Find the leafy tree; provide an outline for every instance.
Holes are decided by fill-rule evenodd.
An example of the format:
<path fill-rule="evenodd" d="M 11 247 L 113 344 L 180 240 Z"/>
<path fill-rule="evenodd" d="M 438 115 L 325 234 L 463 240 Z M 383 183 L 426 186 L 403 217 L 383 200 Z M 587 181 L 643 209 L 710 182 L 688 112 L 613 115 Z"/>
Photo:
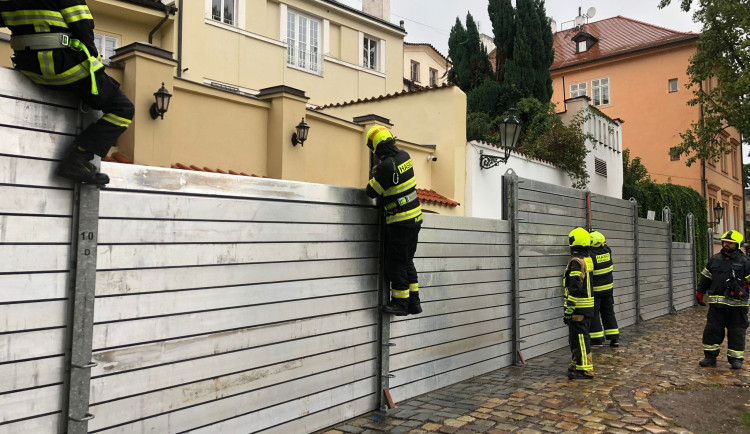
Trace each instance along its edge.
<path fill-rule="evenodd" d="M 689 105 L 701 105 L 703 116 L 681 135 L 683 142 L 672 153 L 690 155 L 686 162 L 688 166 L 700 159 L 718 158 L 722 153 L 732 152 L 730 148 L 719 139 L 719 133 L 729 126 L 736 128 L 743 137 L 750 137 L 750 73 L 746 70 L 750 64 L 750 8 L 747 1 L 727 0 L 699 0 L 694 11 L 693 20 L 702 23 L 703 28 L 697 44 L 697 53 L 691 58 L 688 73 L 691 82 L 688 86 L 694 88 L 694 97 L 689 101 Z M 685 12 L 690 11 L 693 5 L 693 0 L 681 0 L 681 7 Z M 718 80 L 718 84 L 710 87 L 702 86 L 710 79 Z M 672 0 L 660 0 L 659 7 L 663 8 L 670 4 Z"/>
<path fill-rule="evenodd" d="M 636 185 L 642 182 L 650 182 L 651 180 L 646 167 L 641 163 L 641 157 L 636 157 L 630 162 L 630 149 L 626 148 L 623 152 L 623 185 Z"/>
<path fill-rule="evenodd" d="M 482 84 L 475 88 L 467 92 L 467 111 L 470 113 L 479 112 L 486 113 L 491 117 L 498 113 L 502 113 L 506 111 L 509 106 L 505 93 L 501 84 L 487 77 Z"/>
<path fill-rule="evenodd" d="M 743 184 L 744 188 L 750 188 L 750 164 L 743 164 L 742 174 L 743 176 Z"/>
<path fill-rule="evenodd" d="M 504 80 L 505 68 L 505 64 L 513 55 L 513 45 L 515 30 L 515 10 L 510 0 L 489 0 L 488 9 L 489 16 L 492 23 L 494 39 L 494 43 L 496 47 L 495 80 L 502 84 Z"/>
<path fill-rule="evenodd" d="M 448 73 L 449 81 L 455 84 L 465 92 L 475 88 L 483 83 L 485 79 L 492 76 L 492 70 L 486 50 L 479 37 L 479 31 L 471 14 L 467 14 L 465 28 L 458 17 L 450 33 L 449 40 L 449 57 L 454 65 Z"/>

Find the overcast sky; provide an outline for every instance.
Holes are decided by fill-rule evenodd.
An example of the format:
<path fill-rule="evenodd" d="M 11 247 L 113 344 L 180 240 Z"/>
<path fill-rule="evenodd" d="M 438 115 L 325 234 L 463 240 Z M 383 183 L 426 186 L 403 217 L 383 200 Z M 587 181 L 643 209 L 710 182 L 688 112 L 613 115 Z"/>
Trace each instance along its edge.
<path fill-rule="evenodd" d="M 407 33 L 406 42 L 423 42 L 433 44 L 443 55 L 448 56 L 447 42 L 451 28 L 458 16 L 464 24 L 467 12 L 471 13 L 474 19 L 479 24 L 481 33 L 492 35 L 492 28 L 487 11 L 488 0 L 390 0 L 391 14 L 391 22 L 398 24 L 400 20 L 404 20 Z M 692 22 L 692 14 L 681 11 L 679 7 L 680 0 L 674 0 L 670 6 L 661 10 L 657 7 L 659 0 L 546 0 L 546 13 L 556 21 L 558 30 L 572 27 L 572 22 L 578 14 L 580 6 L 584 15 L 592 6 L 596 11 L 595 16 L 589 21 L 596 21 L 620 15 L 679 31 L 690 32 L 700 32 L 701 26 Z M 336 0 L 342 3 L 361 10 L 363 0 Z"/>

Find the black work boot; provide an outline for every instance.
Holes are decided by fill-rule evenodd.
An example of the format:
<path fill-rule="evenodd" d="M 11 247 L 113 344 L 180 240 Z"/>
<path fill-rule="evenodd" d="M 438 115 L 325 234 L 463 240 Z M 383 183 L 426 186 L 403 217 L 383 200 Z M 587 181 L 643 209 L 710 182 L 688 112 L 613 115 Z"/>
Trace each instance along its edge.
<path fill-rule="evenodd" d="M 613 337 L 615 338 L 610 339 L 610 347 L 618 347 L 620 346 L 619 339 L 618 337 Z"/>
<path fill-rule="evenodd" d="M 393 314 L 397 316 L 405 316 L 409 314 L 409 298 L 402 298 L 404 299 L 396 298 L 391 298 L 390 302 L 382 308 L 382 312 L 387 313 Z"/>
<path fill-rule="evenodd" d="M 595 338 L 590 340 L 590 344 L 593 346 L 596 346 L 601 347 L 604 345 L 605 339 L 603 338 Z"/>
<path fill-rule="evenodd" d="M 409 306 L 408 313 L 413 315 L 422 313 L 423 311 L 421 307 L 420 300 L 418 292 L 411 292 L 409 299 Z"/>
<path fill-rule="evenodd" d="M 743 360 L 742 359 L 733 358 L 729 359 L 729 361 L 732 370 L 733 369 L 741 369 L 742 367 Z"/>
<path fill-rule="evenodd" d="M 715 367 L 716 365 L 716 357 L 707 355 L 704 359 L 699 362 L 699 366 L 704 367 Z"/>
<path fill-rule="evenodd" d="M 571 380 L 590 380 L 594 378 L 594 375 L 592 371 L 578 370 L 568 371 L 568 378 Z"/>
<path fill-rule="evenodd" d="M 78 182 L 99 185 L 104 185 L 110 182 L 109 177 L 105 174 L 99 172 L 95 165 L 90 162 L 94 157 L 94 153 L 87 151 L 81 151 L 75 146 L 67 151 L 56 171 L 56 175 Z"/>

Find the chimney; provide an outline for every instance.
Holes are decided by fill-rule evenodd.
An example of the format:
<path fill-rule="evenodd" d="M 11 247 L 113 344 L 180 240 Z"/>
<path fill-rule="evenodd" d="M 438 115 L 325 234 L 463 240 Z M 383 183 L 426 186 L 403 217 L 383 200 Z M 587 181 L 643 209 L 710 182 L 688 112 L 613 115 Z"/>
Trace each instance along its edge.
<path fill-rule="evenodd" d="M 390 0 L 363 0 L 362 6 L 364 13 L 368 14 L 380 19 L 390 22 Z"/>

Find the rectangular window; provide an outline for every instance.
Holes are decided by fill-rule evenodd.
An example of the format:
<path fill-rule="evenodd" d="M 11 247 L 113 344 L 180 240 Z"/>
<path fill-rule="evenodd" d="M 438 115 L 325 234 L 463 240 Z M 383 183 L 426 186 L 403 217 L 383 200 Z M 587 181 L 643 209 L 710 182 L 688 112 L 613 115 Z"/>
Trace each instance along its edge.
<path fill-rule="evenodd" d="M 319 20 L 307 16 L 294 11 L 288 11 L 287 18 L 287 43 L 288 49 L 287 64 L 311 72 L 320 74 L 321 70 L 320 47 L 320 34 L 321 24 Z"/>
<path fill-rule="evenodd" d="M 734 179 L 739 179 L 739 175 L 738 152 L 737 147 L 733 147 L 731 157 L 732 175 Z"/>
<path fill-rule="evenodd" d="M 429 70 L 429 74 L 430 86 L 434 86 L 433 87 L 437 86 L 438 76 L 437 78 L 438 72 L 435 68 L 430 68 Z"/>
<path fill-rule="evenodd" d="M 676 154 L 676 155 L 673 153 L 676 148 L 672 147 L 674 148 L 670 148 L 670 161 L 680 161 L 681 156 L 679 155 L 681 154 Z"/>
<path fill-rule="evenodd" d="M 602 176 L 607 177 L 607 165 L 605 161 L 597 158 L 595 158 L 595 173 Z"/>
<path fill-rule="evenodd" d="M 735 230 L 739 230 L 740 228 L 740 220 L 739 205 L 733 205 L 733 215 L 734 225 L 733 229 Z"/>
<path fill-rule="evenodd" d="M 235 25 L 235 21 L 236 9 L 235 0 L 212 0 L 212 19 L 223 23 L 231 25 Z"/>
<path fill-rule="evenodd" d="M 410 70 L 411 72 L 411 80 L 414 82 L 419 82 L 419 69 L 420 65 L 418 62 L 412 61 L 411 62 Z"/>
<path fill-rule="evenodd" d="M 119 46 L 119 39 L 116 37 L 104 35 L 95 32 L 94 37 L 94 41 L 95 45 L 105 64 L 109 64 L 110 58 L 114 56 L 115 51 Z"/>
<path fill-rule="evenodd" d="M 581 53 L 587 51 L 587 41 L 585 40 L 581 41 L 580 40 L 577 44 L 578 51 L 576 52 Z"/>
<path fill-rule="evenodd" d="M 724 173 L 728 173 L 727 166 L 727 161 L 728 159 L 727 154 L 722 154 L 720 160 L 721 167 L 721 171 Z"/>
<path fill-rule="evenodd" d="M 373 70 L 379 70 L 378 65 L 379 52 L 378 47 L 378 41 L 374 39 L 364 35 L 363 46 L 363 67 Z"/>
<path fill-rule="evenodd" d="M 610 98 L 609 81 L 608 77 L 596 80 L 592 80 L 592 101 L 595 106 L 606 105 L 610 103 Z"/>
<path fill-rule="evenodd" d="M 670 79 L 668 83 L 668 88 L 670 93 L 677 92 L 678 90 L 678 80 L 676 79 Z"/>
<path fill-rule="evenodd" d="M 725 211 L 725 215 L 721 222 L 723 229 L 722 233 L 728 231 L 729 229 L 730 216 L 727 215 L 729 210 L 728 202 L 722 202 L 722 207 L 723 207 Z"/>
<path fill-rule="evenodd" d="M 573 84 L 570 87 L 570 98 L 574 98 L 580 96 L 586 96 L 587 94 L 587 84 L 588 83 L 584 82 L 583 83 Z"/>

